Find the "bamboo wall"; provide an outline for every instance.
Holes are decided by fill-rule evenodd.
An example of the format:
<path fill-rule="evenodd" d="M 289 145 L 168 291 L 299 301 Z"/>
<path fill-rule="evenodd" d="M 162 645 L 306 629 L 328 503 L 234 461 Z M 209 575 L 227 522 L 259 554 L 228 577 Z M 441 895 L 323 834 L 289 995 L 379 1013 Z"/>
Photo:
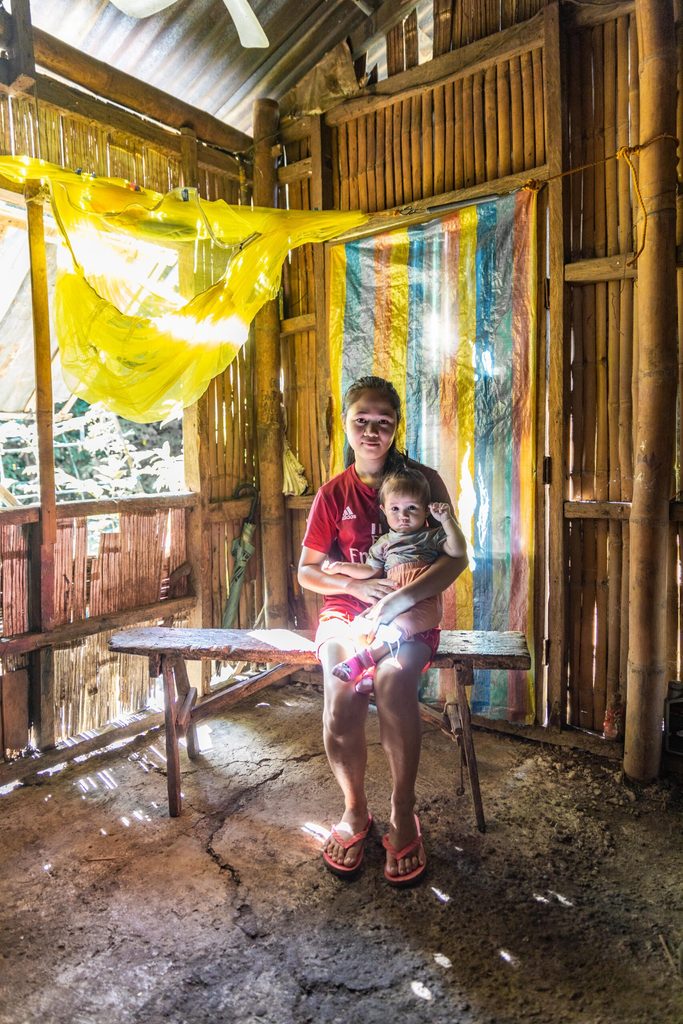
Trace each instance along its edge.
<path fill-rule="evenodd" d="M 180 158 L 168 149 L 162 149 L 143 140 L 47 105 L 38 103 L 29 96 L 11 96 L 0 93 L 0 154 L 30 155 L 74 170 L 81 168 L 102 176 L 122 177 L 165 193 L 180 182 Z"/>
<path fill-rule="evenodd" d="M 253 340 L 251 337 L 224 373 L 211 382 L 208 392 L 208 502 L 218 503 L 232 498 L 240 485 L 256 483 L 257 479 L 254 431 L 254 387 Z M 224 506 L 226 515 L 207 524 L 210 535 L 211 625 L 219 628 L 229 592 L 229 582 L 234 566 L 232 543 L 240 535 L 243 516 L 230 517 L 229 506 Z M 246 627 L 255 623 L 263 604 L 263 589 L 259 534 L 256 530 L 253 541 L 256 550 L 249 562 L 240 595 L 239 612 L 234 628 Z"/>
<path fill-rule="evenodd" d="M 387 45 L 389 75 L 404 75 L 405 88 L 347 101 L 324 116 L 331 133 L 334 206 L 373 213 L 396 208 L 403 214 L 419 213 L 431 196 L 475 194 L 478 186 L 524 172 L 541 180 L 548 177 L 549 145 L 565 144 L 563 168 L 587 167 L 567 177 L 564 208 L 569 309 L 565 377 L 560 386 L 564 439 L 559 457 L 564 509 L 564 581 L 566 605 L 565 658 L 550 688 L 561 695 L 558 720 L 601 733 L 607 705 L 618 692 L 625 699 L 628 646 L 629 512 L 633 481 L 633 435 L 637 397 L 632 386 L 639 356 L 636 326 L 637 266 L 628 264 L 643 235 L 633 181 L 626 160 L 609 159 L 639 138 L 638 51 L 632 3 L 603 8 L 561 5 L 561 44 L 567 77 L 563 88 L 564 122 L 550 136 L 546 106 L 547 60 L 560 67 L 560 52 L 544 52 L 549 40 L 542 26 L 526 48 L 517 45 L 514 55 L 489 58 L 472 43 L 497 31 L 538 14 L 546 3 L 476 3 L 434 0 L 434 57 L 470 46 L 473 62 L 429 81 L 429 64 L 417 69 L 416 24 L 410 17 L 389 31 Z M 300 460 L 310 467 L 315 457 L 298 438 L 297 418 L 302 416 L 308 438 L 325 436 L 320 410 L 307 398 L 310 379 L 319 371 L 320 352 L 310 348 L 311 336 L 283 337 L 284 393 Z M 681 505 L 672 506 L 669 578 L 669 678 L 680 678 L 683 621 Z M 314 273 L 304 254 L 287 269 L 284 318 L 310 310 Z M 308 156 L 306 143 L 298 139 L 284 146 L 288 165 Z M 305 516 L 292 512 L 292 559 L 297 554 Z M 537 577 L 537 621 L 544 622 L 543 573 Z M 287 198 L 296 204 L 311 193 L 304 184 Z M 546 433 L 545 407 L 538 407 L 539 438 Z M 541 480 L 542 441 L 539 452 L 539 508 L 545 498 Z M 539 555 L 557 539 L 539 536 Z M 683 134 L 683 100 L 679 94 L 679 134 Z M 538 215 L 543 220 L 547 209 L 543 191 Z M 540 380 L 539 395 L 546 401 L 547 380 Z M 309 622 L 316 612 L 313 601 L 306 606 Z M 377 230 L 391 225 L 377 217 Z"/>
<path fill-rule="evenodd" d="M 155 510 L 153 499 L 145 509 L 121 503 L 118 527 L 99 534 L 96 554 L 88 554 L 88 515 L 65 516 L 60 512 L 54 550 L 54 625 L 57 637 L 78 633 L 80 624 L 96 618 L 102 631 L 55 645 L 50 670 L 54 695 L 54 741 L 101 726 L 112 719 L 145 706 L 151 693 L 148 669 L 143 659 L 114 657 L 107 651 L 108 623 L 115 624 L 128 610 L 155 607 L 154 623 L 164 614 L 163 602 L 188 594 L 188 573 L 172 574 L 188 562 L 185 501 L 174 507 L 165 501 Z M 180 136 L 167 132 L 168 147 L 23 96 L 0 95 L 0 153 L 33 155 L 73 169 L 81 168 L 105 176 L 122 177 L 164 193 L 182 183 Z M 250 406 L 252 393 L 250 356 L 245 353 L 211 387 L 211 472 L 206 485 L 212 500 L 231 496 L 237 483 L 254 478 Z M 37 629 L 31 596 L 31 577 L 37 570 L 37 510 L 9 521 L 7 512 L 0 514 L 0 640 L 19 640 L 19 653 L 6 653 L 0 647 L 0 674 L 28 669 L 31 655 L 22 652 L 21 639 Z M 238 204 L 246 175 L 235 159 L 197 147 L 197 178 L 201 195 Z M 210 568 L 214 598 L 213 624 L 220 624 L 227 577 L 232 567 L 231 542 L 241 527 L 240 519 L 211 523 Z M 255 585 L 257 558 L 241 601 L 240 622 L 251 623 L 260 604 L 260 585 Z M 168 623 L 183 624 L 186 613 L 169 614 Z M 234 417 L 238 430 L 225 427 Z"/>
<path fill-rule="evenodd" d="M 553 474 L 562 480 L 564 513 L 563 570 L 566 604 L 566 657 L 548 686 L 561 695 L 560 719 L 600 733 L 609 697 L 625 691 L 628 638 L 628 519 L 633 473 L 634 374 L 638 358 L 636 325 L 637 269 L 627 259 L 638 248 L 642 227 L 627 164 L 606 158 L 638 138 L 637 42 L 631 3 L 614 6 L 562 4 L 561 44 L 567 75 L 562 95 L 564 124 L 549 123 L 547 83 L 562 59 L 543 14 L 544 0 L 435 0 L 434 55 L 439 72 L 417 65 L 416 20 L 412 15 L 388 31 L 388 66 L 397 88 L 346 102 L 323 117 L 306 117 L 283 128 L 278 205 L 304 209 L 332 206 L 419 215 L 431 197 L 467 198 L 532 177 L 544 182 L 566 136 L 565 168 L 584 168 L 567 178 L 564 209 L 569 310 L 564 377 L 557 412 L 564 421 L 564 437 Z M 329 432 L 329 384 L 326 346 L 324 270 L 320 247 L 306 246 L 293 252 L 282 273 L 281 360 L 287 438 L 307 473 L 308 495 L 287 499 L 292 621 L 301 627 L 314 624 L 319 599 L 298 589 L 294 571 L 312 495 L 327 475 Z M 205 472 L 209 540 L 210 624 L 219 625 L 232 567 L 231 543 L 242 523 L 228 504 L 238 484 L 256 481 L 253 356 L 250 344 L 207 392 L 208 445 Z M 7 152 L 23 151 L 105 173 L 118 173 L 163 191 L 179 181 L 179 156 L 145 140 L 120 139 L 116 132 L 23 99 L 0 98 L 0 145 Z M 71 582 L 59 584 L 58 607 L 66 621 L 92 599 L 92 575 L 83 581 L 77 519 L 59 530 L 60 567 Z M 681 676 L 681 508 L 671 529 L 669 678 Z M 0 530 L 3 579 L 28 593 L 28 527 L 3 526 Z M 68 695 L 58 713 L 69 729 L 111 711 L 117 702 L 110 692 L 76 696 L 75 673 L 59 692 Z M 198 181 L 203 195 L 235 202 L 246 196 L 244 169 L 229 162 L 222 172 L 203 164 L 199 152 Z M 258 553 L 251 561 L 241 599 L 238 626 L 253 624 L 263 604 L 262 569 Z M 136 537 L 162 527 L 150 520 L 133 526 L 97 558 L 119 558 L 119 586 Z M 3 598 L 3 630 L 26 630 L 27 596 L 16 606 Z M 108 670 L 100 639 L 78 657 L 104 678 Z M 545 432 L 548 379 L 539 380 L 539 438 Z M 537 577 L 537 621 L 542 622 L 547 595 L 542 570 Z M 540 555 L 559 542 L 552 530 L 538 539 Z M 545 494 L 540 469 L 546 448 L 539 443 L 538 508 Z M 146 682 L 131 683 L 128 700 L 141 699 Z M 163 588 L 167 565 L 147 576 Z M 182 558 L 181 530 L 174 527 L 178 561 Z M 548 210 L 545 189 L 540 196 L 540 221 Z M 541 368 L 552 363 L 554 353 L 546 349 Z M 103 608 L 111 597 L 93 591 Z"/>
<path fill-rule="evenodd" d="M 634 16 L 627 14 L 569 34 L 567 42 L 569 94 L 568 101 L 570 167 L 590 165 L 570 178 L 569 224 L 572 261 L 620 257 L 620 268 L 593 281 L 576 279 L 571 292 L 571 425 L 568 446 L 569 499 L 595 503 L 586 510 L 568 504 L 568 646 L 569 722 L 601 732 L 606 708 L 616 693 L 627 697 L 629 549 L 628 505 L 633 493 L 633 439 L 638 397 L 634 382 L 638 366 L 637 308 L 637 267 L 633 257 L 643 239 L 643 220 L 626 160 L 609 159 L 620 147 L 637 143 L 639 135 L 638 43 Z M 683 668 L 681 661 L 681 542 L 677 508 L 673 505 L 669 552 L 668 635 L 667 678 L 680 678 Z M 680 480 L 681 450 L 679 433 L 677 449 L 677 476 Z M 632 159 L 637 173 L 638 156 Z M 682 100 L 679 94 L 679 125 Z M 672 487 L 672 497 L 681 484 Z"/>

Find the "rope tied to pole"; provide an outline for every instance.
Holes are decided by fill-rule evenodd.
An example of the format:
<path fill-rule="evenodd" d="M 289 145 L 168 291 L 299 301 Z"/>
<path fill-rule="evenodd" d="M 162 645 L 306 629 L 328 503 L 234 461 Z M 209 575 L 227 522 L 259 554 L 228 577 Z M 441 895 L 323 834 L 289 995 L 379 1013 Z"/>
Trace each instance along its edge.
<path fill-rule="evenodd" d="M 639 183 L 638 174 L 632 159 L 636 155 L 656 142 L 667 139 L 679 144 L 678 137 L 669 133 L 661 133 L 646 141 L 632 146 L 622 146 L 614 153 L 607 156 L 600 160 L 580 165 L 550 176 L 540 183 L 535 179 L 529 179 L 521 188 L 532 190 L 538 189 L 541 185 L 602 165 L 613 159 L 624 159 L 630 170 L 634 189 L 642 214 L 643 224 L 641 244 L 632 259 L 626 262 L 628 266 L 635 266 L 645 247 L 648 216 Z"/>

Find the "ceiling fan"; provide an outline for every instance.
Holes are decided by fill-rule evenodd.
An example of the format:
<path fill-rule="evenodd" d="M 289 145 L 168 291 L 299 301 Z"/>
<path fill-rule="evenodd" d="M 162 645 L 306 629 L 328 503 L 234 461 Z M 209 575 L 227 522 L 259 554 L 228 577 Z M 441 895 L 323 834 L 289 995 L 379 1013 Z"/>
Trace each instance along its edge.
<path fill-rule="evenodd" d="M 223 0 L 235 24 L 241 44 L 248 48 L 269 47 L 269 41 L 258 20 L 249 5 L 248 0 Z M 156 13 L 170 6 L 176 0 L 110 0 L 113 4 L 129 17 L 136 18 L 143 18 Z"/>

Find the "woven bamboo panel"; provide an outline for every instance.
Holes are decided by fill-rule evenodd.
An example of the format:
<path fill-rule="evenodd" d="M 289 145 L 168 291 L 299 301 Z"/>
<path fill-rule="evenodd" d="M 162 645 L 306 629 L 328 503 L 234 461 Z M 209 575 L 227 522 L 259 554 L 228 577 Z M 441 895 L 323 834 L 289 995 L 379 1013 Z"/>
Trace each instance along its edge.
<path fill-rule="evenodd" d="M 28 631 L 29 625 L 28 604 L 29 594 L 29 554 L 28 527 L 17 525 L 0 526 L 0 608 L 2 616 L 1 625 L 1 635 L 6 637 L 20 634 Z"/>
<path fill-rule="evenodd" d="M 208 481 L 209 501 L 218 501 L 233 497 L 239 485 L 255 483 L 256 477 L 254 417 L 254 385 L 253 338 L 250 338 L 224 372 L 212 381 L 208 390 L 209 477 Z M 209 525 L 212 585 L 212 625 L 220 626 L 229 588 L 234 562 L 231 549 L 233 541 L 241 534 L 242 520 L 228 520 L 223 523 L 213 523 Z M 240 596 L 238 619 L 233 625 L 243 627 L 253 625 L 262 605 L 261 570 L 260 546 L 257 533 L 252 541 L 256 549 L 249 562 Z"/>
<path fill-rule="evenodd" d="M 84 517 L 58 521 L 55 551 L 55 624 L 63 624 L 84 619 L 86 615 L 87 599 L 87 522 Z"/>
<path fill-rule="evenodd" d="M 66 113 L 28 97 L 2 94 L 0 98 L 0 153 L 35 156 L 74 170 L 80 168 L 101 176 L 120 177 L 136 182 L 142 186 L 164 193 L 178 184 L 180 179 L 180 162 L 178 156 L 142 140 L 91 122 L 82 117 Z"/>
<path fill-rule="evenodd" d="M 375 212 L 535 168 L 545 162 L 543 74 L 543 50 L 538 47 L 486 70 L 456 77 L 423 90 L 420 94 L 395 101 L 335 126 L 337 192 L 341 208 Z"/>
<path fill-rule="evenodd" d="M 240 181 L 230 177 L 225 174 L 216 172 L 199 164 L 199 192 L 202 197 L 210 201 L 222 200 L 231 205 L 237 205 L 240 201 Z"/>
<path fill-rule="evenodd" d="M 55 696 L 57 731 L 56 740 L 61 741 L 101 727 L 148 707 L 155 692 L 155 682 L 150 677 L 146 660 L 135 656 L 114 654 L 108 650 L 107 644 L 112 631 L 92 635 L 54 650 Z M 178 626 L 186 625 L 186 620 L 180 617 L 171 624 Z M 158 619 L 144 624 L 157 625 Z"/>
<path fill-rule="evenodd" d="M 55 602 L 56 624 L 73 623 L 91 617 L 151 604 L 169 596 L 181 596 L 186 593 L 187 581 L 185 576 L 170 586 L 169 577 L 185 560 L 185 512 L 181 509 L 165 509 L 155 512 L 121 513 L 119 531 L 100 534 L 98 555 L 87 556 L 87 526 L 85 518 L 63 519 L 59 521 L 55 549 Z M 12 609 L 9 618 L 4 618 L 5 627 L 18 623 L 17 610 L 26 606 L 25 583 L 21 573 L 10 575 L 13 566 L 21 564 L 26 575 L 27 557 L 20 545 L 25 543 L 15 527 L 4 527 L 1 536 L 9 538 L 2 560 L 3 572 L 3 591 Z M 25 626 L 3 634 L 8 635 L 27 631 Z M 28 622 L 25 615 L 19 623 Z"/>
<path fill-rule="evenodd" d="M 572 260 L 635 252 L 638 244 L 637 214 L 632 205 L 633 188 L 626 162 L 613 159 L 618 148 L 638 141 L 637 43 L 634 19 L 625 16 L 570 35 L 568 46 L 569 167 L 584 168 L 569 178 L 569 229 Z M 631 501 L 633 481 L 634 372 L 637 366 L 636 295 L 633 279 L 618 280 L 573 286 L 571 304 L 571 346 L 569 482 L 568 498 L 603 501 Z M 616 692 L 627 695 L 629 529 L 626 521 L 588 520 L 569 523 L 568 679 L 569 722 L 601 733 L 606 706 Z M 671 555 L 675 579 L 678 555 L 675 546 Z"/>

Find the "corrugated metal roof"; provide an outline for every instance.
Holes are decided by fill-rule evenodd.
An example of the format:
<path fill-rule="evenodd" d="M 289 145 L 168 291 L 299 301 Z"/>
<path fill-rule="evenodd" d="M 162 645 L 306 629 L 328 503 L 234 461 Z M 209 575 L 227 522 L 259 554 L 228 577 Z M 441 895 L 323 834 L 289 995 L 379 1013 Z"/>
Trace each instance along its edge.
<path fill-rule="evenodd" d="M 241 46 L 233 23 L 223 0 L 177 0 L 172 6 L 143 20 L 130 19 L 106 0 L 31 0 L 31 14 L 34 25 L 93 57 L 149 83 L 251 135 L 252 106 L 255 98 L 280 98 L 335 45 L 346 37 L 367 18 L 352 0 L 251 0 L 251 5 L 270 41 L 269 49 L 246 49 Z"/>

